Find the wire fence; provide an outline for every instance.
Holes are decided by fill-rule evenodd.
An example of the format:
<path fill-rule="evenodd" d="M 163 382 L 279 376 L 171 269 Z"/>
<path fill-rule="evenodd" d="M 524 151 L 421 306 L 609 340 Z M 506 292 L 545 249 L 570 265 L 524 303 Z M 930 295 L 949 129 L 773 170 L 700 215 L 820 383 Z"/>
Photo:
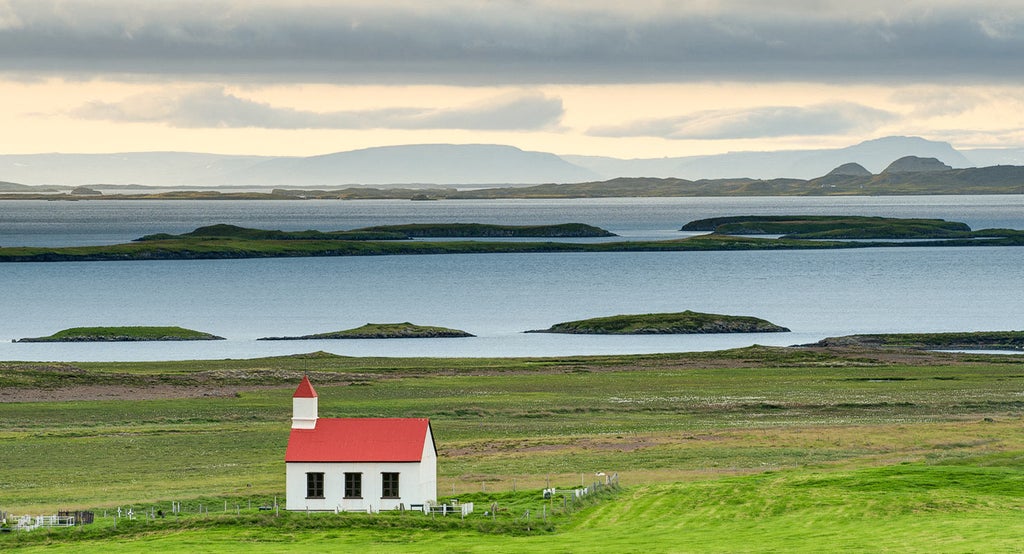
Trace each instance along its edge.
<path fill-rule="evenodd" d="M 494 482 L 483 482 L 477 492 L 487 498 L 484 504 L 466 499 L 446 498 L 423 505 L 408 506 L 431 517 L 484 517 L 490 519 L 502 518 L 523 521 L 540 518 L 544 520 L 559 513 L 569 514 L 582 507 L 596 502 L 601 492 L 619 489 L 619 477 L 617 473 L 607 474 L 591 474 L 592 482 L 569 486 L 551 486 L 541 489 L 538 496 L 536 488 L 523 489 L 515 478 L 505 484 L 505 488 Z M 187 501 L 166 501 L 143 504 L 129 504 L 90 512 L 80 511 L 62 511 L 55 515 L 13 515 L 0 511 L 1 529 L 5 531 L 23 531 L 54 527 L 69 527 L 92 523 L 94 518 L 102 518 L 116 527 L 118 521 L 156 520 L 186 516 L 267 512 L 279 515 L 283 507 L 283 498 L 276 496 L 254 496 L 240 499 L 208 499 Z M 516 493 L 510 499 L 505 494 L 510 492 Z M 588 474 L 582 474 L 582 482 Z M 545 485 L 551 482 L 545 477 Z"/>

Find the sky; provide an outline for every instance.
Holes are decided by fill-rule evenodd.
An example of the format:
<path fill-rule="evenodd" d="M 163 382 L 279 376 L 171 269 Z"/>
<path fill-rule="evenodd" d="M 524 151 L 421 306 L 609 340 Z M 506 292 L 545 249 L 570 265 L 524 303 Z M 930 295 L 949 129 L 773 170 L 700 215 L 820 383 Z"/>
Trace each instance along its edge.
<path fill-rule="evenodd" d="M 522 149 L 567 154 L 649 158 L 741 151 L 840 147 L 883 136 L 906 135 L 951 142 L 957 148 L 1024 147 L 1024 0 L 835 0 L 587 0 L 340 0 L 0 0 L 0 153 L 172 151 L 304 156 L 386 145 L 436 143 L 513 145 Z"/>

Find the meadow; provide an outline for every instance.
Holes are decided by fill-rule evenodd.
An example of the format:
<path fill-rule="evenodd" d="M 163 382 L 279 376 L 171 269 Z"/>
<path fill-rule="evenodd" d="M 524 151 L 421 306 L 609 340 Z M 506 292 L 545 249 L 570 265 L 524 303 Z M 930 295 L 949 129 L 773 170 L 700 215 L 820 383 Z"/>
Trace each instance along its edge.
<path fill-rule="evenodd" d="M 47 364 L 23 362 L 0 363 L 0 469 L 0 511 L 46 514 L 61 509 L 94 509 L 99 522 L 72 530 L 0 534 L 0 548 L 122 552 L 156 548 L 171 552 L 244 550 L 270 552 L 359 547 L 383 551 L 818 551 L 832 549 L 872 551 L 1021 551 L 1024 537 L 1024 357 L 889 350 L 754 347 L 713 353 L 563 358 L 445 359 L 350 358 L 319 353 L 270 359 L 181 362 Z M 386 514 L 315 515 L 256 512 L 284 494 L 284 454 L 294 387 L 304 372 L 314 380 L 323 416 L 430 417 L 439 453 L 439 495 L 506 507 L 492 528 L 480 512 L 459 525 Z M 564 511 L 540 496 L 542 486 L 568 488 L 602 479 L 595 473 L 619 474 L 622 489 L 586 506 Z M 184 517 L 130 522 L 101 517 L 121 507 L 168 512 L 172 500 L 187 506 Z M 213 513 L 196 514 L 199 503 Z"/>

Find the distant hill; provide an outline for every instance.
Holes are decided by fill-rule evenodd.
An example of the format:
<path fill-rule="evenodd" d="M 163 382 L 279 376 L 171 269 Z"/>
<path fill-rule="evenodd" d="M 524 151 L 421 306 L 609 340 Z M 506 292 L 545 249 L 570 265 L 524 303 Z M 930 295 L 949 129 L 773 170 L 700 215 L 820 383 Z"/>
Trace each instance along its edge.
<path fill-rule="evenodd" d="M 526 184 L 587 181 L 599 178 L 596 173 L 574 165 L 550 153 L 528 152 L 510 146 L 492 145 L 458 145 L 441 144 L 380 147 L 308 157 L 233 156 L 195 153 L 151 152 L 108 154 L 62 154 L 0 155 L 0 178 L 29 184 L 90 185 L 127 185 L 131 184 L 186 187 L 233 186 L 334 187 L 348 185 L 416 184 L 467 185 L 492 184 Z"/>
<path fill-rule="evenodd" d="M 510 146 L 492 145 L 461 145 L 435 144 L 382 147 L 303 158 L 275 158 L 223 175 L 227 182 L 238 185 L 328 186 L 343 184 L 439 184 L 448 185 L 471 184 L 527 184 L 549 182 L 575 182 L 596 179 L 597 174 L 574 165 L 550 153 L 528 152 Z"/>
<path fill-rule="evenodd" d="M 0 181 L 0 193 L 22 193 L 29 192 L 34 193 L 51 192 L 55 192 L 68 190 L 68 187 L 43 187 L 27 185 L 3 181 Z"/>
<path fill-rule="evenodd" d="M 953 169 L 948 165 L 943 163 L 935 158 L 925 158 L 914 156 L 906 156 L 892 162 L 882 173 L 903 173 L 926 172 L 940 172 Z"/>
<path fill-rule="evenodd" d="M 234 156 L 211 154 L 176 152 L 139 152 L 133 153 L 98 154 L 68 154 L 60 153 L 17 155 L 0 155 L 0 178 L 33 185 L 55 185 L 72 186 L 102 184 L 137 184 L 167 186 L 223 185 L 230 184 L 222 179 L 224 175 L 268 158 L 256 156 Z"/>
<path fill-rule="evenodd" d="M 861 165 L 857 163 L 852 162 L 850 163 L 846 163 L 830 171 L 826 176 L 844 176 L 867 177 L 873 174 Z"/>

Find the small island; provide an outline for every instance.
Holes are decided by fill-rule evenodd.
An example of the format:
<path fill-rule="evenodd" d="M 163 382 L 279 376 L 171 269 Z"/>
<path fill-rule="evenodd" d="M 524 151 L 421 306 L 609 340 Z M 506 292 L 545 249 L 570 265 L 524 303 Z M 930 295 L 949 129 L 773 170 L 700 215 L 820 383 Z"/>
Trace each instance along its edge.
<path fill-rule="evenodd" d="M 226 340 L 222 337 L 207 333 L 176 327 L 132 326 L 128 327 L 80 327 L 65 329 L 47 337 L 24 338 L 14 341 L 27 343 L 34 342 L 127 342 L 150 341 L 185 341 L 208 340 Z"/>
<path fill-rule="evenodd" d="M 442 327 L 417 325 L 407 322 L 401 323 L 383 323 L 379 324 L 369 323 L 360 327 L 341 331 L 291 337 L 264 337 L 256 340 L 306 340 L 329 339 L 385 339 L 408 338 L 452 338 L 473 337 L 473 335 L 464 331 Z"/>
<path fill-rule="evenodd" d="M 359 241 L 404 240 L 415 238 L 571 238 L 612 237 L 616 235 L 599 227 L 578 223 L 543 225 L 502 225 L 467 223 L 432 223 L 377 226 L 349 230 L 333 231 L 306 230 L 302 231 L 265 230 L 248 228 L 227 224 L 217 224 L 201 227 L 189 232 L 175 235 L 163 233 L 148 235 L 135 239 L 134 242 L 172 241 L 189 239 L 194 240 L 298 241 Z"/>
<path fill-rule="evenodd" d="M 967 238 L 972 236 L 971 228 L 964 223 L 935 219 L 894 218 L 858 216 L 731 216 L 711 218 L 693 221 L 683 226 L 680 231 L 707 231 L 724 235 L 780 235 L 785 239 L 936 239 Z"/>
<path fill-rule="evenodd" d="M 685 311 L 678 313 L 664 313 L 610 316 L 560 323 L 554 325 L 547 329 L 525 331 L 529 333 L 602 334 L 699 334 L 789 332 L 788 329 L 759 318 L 747 316 L 735 316 Z"/>
<path fill-rule="evenodd" d="M 932 350 L 1009 350 L 1024 351 L 1024 331 L 988 331 L 984 332 L 911 333 L 887 334 L 861 334 L 826 338 L 818 342 L 804 346 L 819 347 L 844 347 L 889 348 Z"/>

